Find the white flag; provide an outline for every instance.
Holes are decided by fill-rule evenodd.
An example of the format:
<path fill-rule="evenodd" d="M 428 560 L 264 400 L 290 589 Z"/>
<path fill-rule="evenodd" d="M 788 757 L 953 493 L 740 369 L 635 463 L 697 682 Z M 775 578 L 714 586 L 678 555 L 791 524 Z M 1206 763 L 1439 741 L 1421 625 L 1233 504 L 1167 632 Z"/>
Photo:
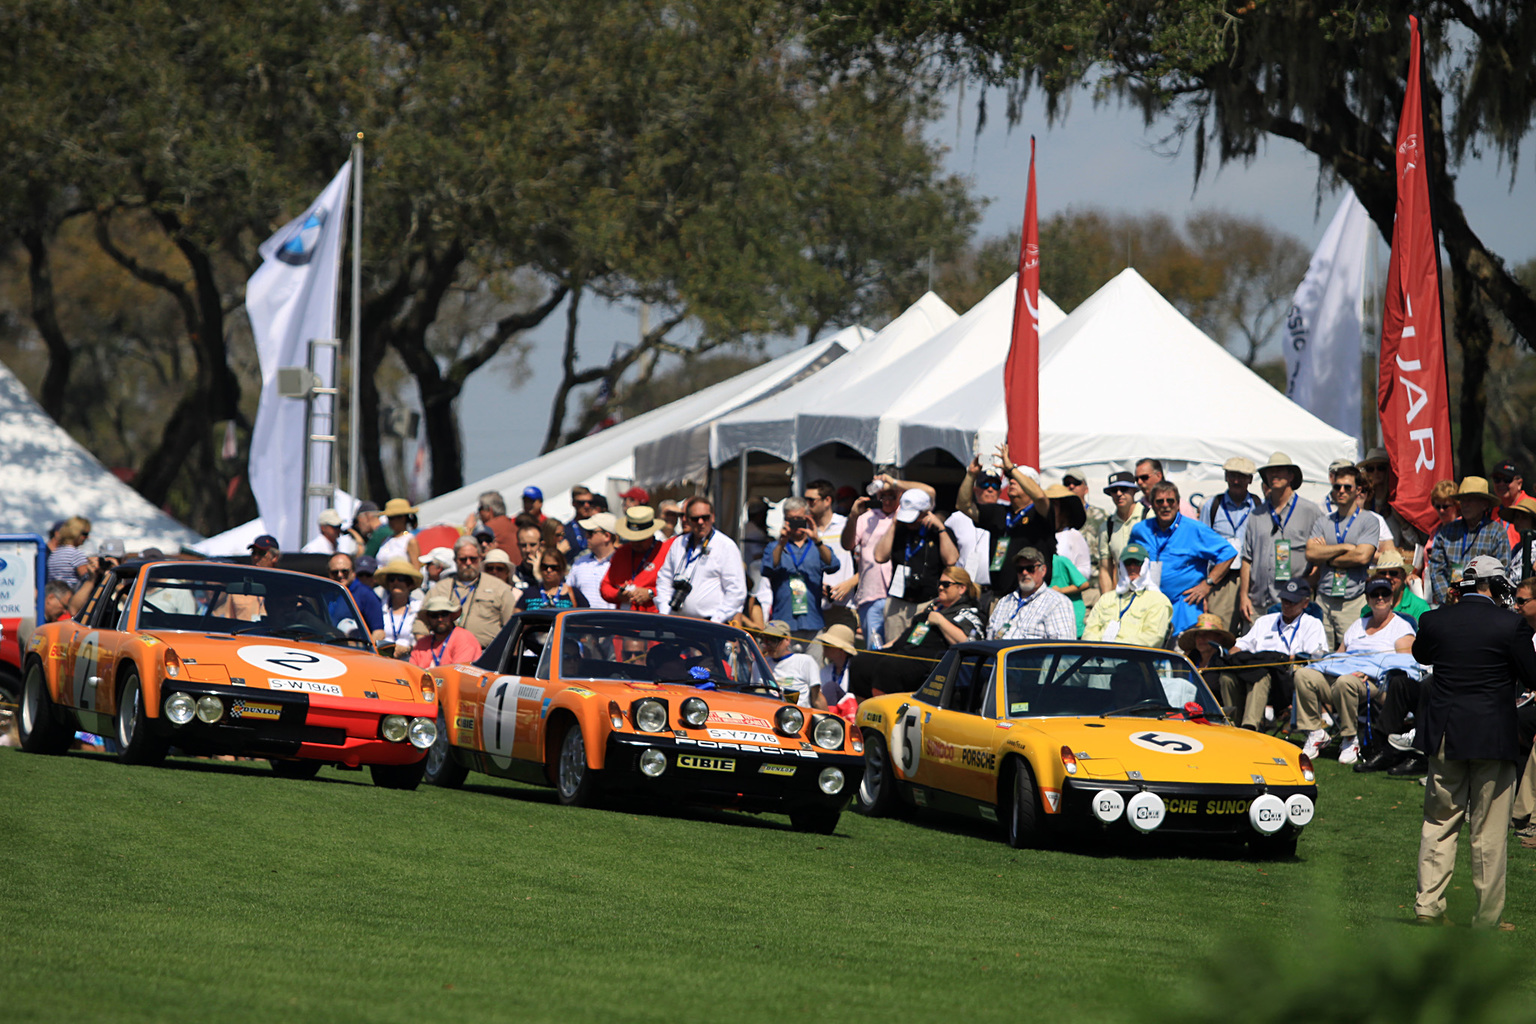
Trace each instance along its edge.
<path fill-rule="evenodd" d="M 278 368 L 310 365 L 310 340 L 336 337 L 337 288 L 344 217 L 350 178 L 349 160 L 309 209 L 283 227 L 259 247 L 264 261 L 246 285 L 246 307 L 260 363 L 262 388 L 249 457 L 250 482 L 263 524 L 284 550 L 297 551 L 308 538 L 300 537 L 302 507 L 305 500 L 304 455 L 307 434 L 304 399 L 280 397 L 277 393 Z M 315 445 L 312 449 L 310 479 L 317 483 L 332 483 L 329 446 Z M 317 433 L 336 434 L 334 396 L 318 396 L 315 403 Z M 336 349 L 317 351 L 315 366 L 324 387 L 334 386 Z M 314 499 L 309 522 L 316 522 L 325 500 Z"/>
<path fill-rule="evenodd" d="M 1361 350 L 1364 276 L 1371 225 L 1368 215 L 1351 189 L 1347 193 L 1310 261 L 1309 268 L 1295 295 L 1287 319 L 1287 341 L 1285 352 L 1288 397 L 1319 418 L 1354 438 L 1361 432 Z"/>

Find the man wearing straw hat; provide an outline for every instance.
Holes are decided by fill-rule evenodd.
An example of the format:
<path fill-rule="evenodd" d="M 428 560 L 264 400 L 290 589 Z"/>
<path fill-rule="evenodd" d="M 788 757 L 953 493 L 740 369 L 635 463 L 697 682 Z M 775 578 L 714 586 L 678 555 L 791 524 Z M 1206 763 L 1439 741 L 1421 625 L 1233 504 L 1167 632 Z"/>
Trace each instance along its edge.
<path fill-rule="evenodd" d="M 1506 525 L 1489 516 L 1496 502 L 1486 479 L 1469 475 L 1463 479 L 1454 498 L 1460 508 L 1460 516 L 1440 529 L 1430 550 L 1425 573 L 1432 603 L 1438 605 L 1445 603 L 1455 582 L 1461 579 L 1463 572 L 1472 559 L 1481 556 L 1493 557 L 1502 565 L 1508 565 L 1510 558 L 1510 545 Z"/>
<path fill-rule="evenodd" d="M 655 601 L 656 580 L 663 562 L 675 539 L 660 540 L 656 536 L 658 525 L 653 507 L 644 505 L 630 505 L 623 510 L 623 517 L 615 517 L 613 530 L 621 545 L 613 552 L 607 572 L 600 585 L 601 596 L 615 608 L 652 613 L 660 610 Z"/>
<path fill-rule="evenodd" d="M 1241 620 L 1238 610 L 1238 592 L 1240 588 L 1241 548 L 1248 519 L 1263 506 L 1263 501 L 1248 490 L 1256 472 L 1255 464 L 1247 458 L 1235 457 L 1226 461 L 1223 467 L 1227 489 L 1223 493 L 1208 500 L 1200 510 L 1199 520 L 1228 540 L 1234 550 L 1227 574 L 1207 597 L 1207 611 L 1219 617 L 1227 628 L 1234 630 Z"/>
<path fill-rule="evenodd" d="M 1239 590 L 1239 605 L 1243 618 L 1251 622 L 1260 614 L 1265 614 L 1278 599 L 1279 586 L 1289 579 L 1307 580 L 1310 571 L 1305 555 L 1305 548 L 1316 520 L 1322 514 L 1319 506 L 1295 493 L 1303 481 L 1301 469 L 1284 453 L 1276 451 L 1258 473 L 1265 490 L 1265 504 L 1248 518 L 1243 537 Z"/>

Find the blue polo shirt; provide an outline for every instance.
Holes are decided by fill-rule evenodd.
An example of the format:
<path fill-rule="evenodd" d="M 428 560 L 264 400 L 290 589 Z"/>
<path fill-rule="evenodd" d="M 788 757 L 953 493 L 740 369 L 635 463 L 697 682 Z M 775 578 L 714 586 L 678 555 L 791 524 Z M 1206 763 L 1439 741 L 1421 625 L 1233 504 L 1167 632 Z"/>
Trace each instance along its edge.
<path fill-rule="evenodd" d="M 1199 521 L 1179 514 L 1165 531 L 1155 518 L 1149 518 L 1133 527 L 1130 540 L 1145 546 L 1149 554 L 1149 563 L 1161 562 L 1159 589 L 1173 604 L 1172 627 L 1175 636 L 1194 623 L 1203 609 L 1185 602 L 1183 592 L 1207 579 L 1207 567 L 1216 562 L 1229 562 L 1234 551 L 1227 540 Z"/>
<path fill-rule="evenodd" d="M 776 542 L 769 544 L 764 553 L 761 564 L 762 575 L 770 582 L 773 594 L 772 618 L 787 623 L 793 631 L 821 630 L 825 624 L 820 610 L 824 575 L 840 569 L 839 557 L 829 544 L 827 550 L 830 561 L 824 562 L 813 539 L 798 544 L 786 544 L 777 567 L 772 563 Z M 804 586 L 807 608 L 806 614 L 793 615 L 794 588 Z"/>
<path fill-rule="evenodd" d="M 381 601 L 372 589 L 354 576 L 347 587 L 363 616 L 367 629 L 370 633 L 383 628 Z"/>

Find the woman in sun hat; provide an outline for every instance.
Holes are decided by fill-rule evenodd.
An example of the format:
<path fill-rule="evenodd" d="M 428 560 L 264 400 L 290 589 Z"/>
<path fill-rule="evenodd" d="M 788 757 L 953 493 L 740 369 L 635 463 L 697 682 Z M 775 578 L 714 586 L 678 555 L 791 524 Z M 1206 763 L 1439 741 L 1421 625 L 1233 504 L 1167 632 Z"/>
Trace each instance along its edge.
<path fill-rule="evenodd" d="M 1192 625 L 1179 634 L 1178 645 L 1202 671 L 1217 665 L 1224 654 L 1235 642 L 1235 636 L 1225 628 L 1219 616 L 1209 613 L 1202 613 Z"/>
<path fill-rule="evenodd" d="M 382 652 L 405 659 L 414 645 L 413 626 L 422 601 L 422 594 L 417 588 L 422 580 L 422 573 L 403 558 L 393 560 L 383 565 L 376 575 L 382 580 L 385 591 L 385 598 L 381 612 L 382 628 L 373 632 L 373 640 Z"/>
<path fill-rule="evenodd" d="M 420 552 L 415 538 L 410 529 L 410 518 L 419 510 L 404 498 L 392 498 L 386 504 L 382 512 L 392 532 L 390 538 L 381 545 L 376 556 L 377 561 L 382 565 L 398 559 L 405 559 L 415 568 L 420 569 Z"/>

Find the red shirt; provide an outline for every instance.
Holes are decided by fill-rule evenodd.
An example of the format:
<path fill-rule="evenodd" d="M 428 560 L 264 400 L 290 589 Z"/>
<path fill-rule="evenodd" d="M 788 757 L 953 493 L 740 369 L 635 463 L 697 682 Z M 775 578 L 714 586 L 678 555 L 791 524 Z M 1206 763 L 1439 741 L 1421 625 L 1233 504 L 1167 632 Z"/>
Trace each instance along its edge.
<path fill-rule="evenodd" d="M 601 594 L 605 600 L 621 608 L 644 612 L 658 612 L 653 600 L 643 605 L 631 605 L 621 597 L 620 589 L 629 584 L 654 591 L 659 571 L 674 537 L 657 541 L 648 553 L 644 549 L 636 550 L 623 543 L 613 552 L 608 571 L 600 585 Z"/>
<path fill-rule="evenodd" d="M 483 649 L 473 635 L 464 627 L 455 626 L 444 640 L 440 642 L 430 633 L 417 639 L 407 660 L 414 666 L 428 670 L 440 666 L 468 664 L 480 657 Z"/>

